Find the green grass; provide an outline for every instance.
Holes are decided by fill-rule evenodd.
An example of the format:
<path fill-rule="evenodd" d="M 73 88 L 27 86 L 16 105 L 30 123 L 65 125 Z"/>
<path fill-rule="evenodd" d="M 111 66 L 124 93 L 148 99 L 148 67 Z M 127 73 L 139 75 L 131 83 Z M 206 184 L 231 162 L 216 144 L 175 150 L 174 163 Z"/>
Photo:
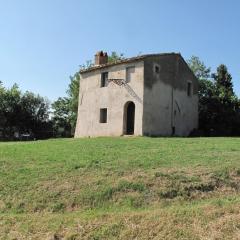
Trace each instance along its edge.
<path fill-rule="evenodd" d="M 240 239 L 240 138 L 151 138 L 135 137 L 127 138 L 114 138 L 66 139 L 30 142 L 20 142 L 0 143 L 0 239 L 151 239 Z"/>

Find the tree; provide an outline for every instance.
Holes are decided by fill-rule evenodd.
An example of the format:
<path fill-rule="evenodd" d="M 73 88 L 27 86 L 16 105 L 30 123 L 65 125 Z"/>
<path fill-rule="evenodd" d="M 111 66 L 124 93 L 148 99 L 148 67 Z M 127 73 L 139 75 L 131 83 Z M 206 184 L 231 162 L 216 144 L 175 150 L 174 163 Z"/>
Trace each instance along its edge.
<path fill-rule="evenodd" d="M 193 56 L 188 62 L 190 67 L 197 77 L 199 81 L 199 128 L 204 135 L 215 135 L 213 136 L 233 135 L 240 134 L 240 130 L 239 128 L 240 124 L 239 101 L 237 97 L 233 91 L 233 87 L 232 78 L 225 65 L 221 65 L 217 68 L 217 72 L 212 75 L 213 79 L 210 78 L 210 68 L 207 68 L 203 62 L 198 59 L 200 58 Z"/>
<path fill-rule="evenodd" d="M 69 112 L 68 110 L 69 116 L 69 123 L 70 121 L 72 136 L 74 133 L 77 119 L 78 105 L 79 92 L 80 82 L 80 75 L 78 71 L 77 73 L 75 73 L 73 77 L 71 75 L 70 78 L 70 84 L 69 84 L 67 92 L 68 96 L 68 102 Z"/>
<path fill-rule="evenodd" d="M 195 56 L 192 56 L 187 62 L 189 66 L 195 75 L 198 79 L 199 83 L 199 94 L 200 102 L 202 97 L 206 97 L 206 95 L 212 95 L 213 86 L 212 82 L 210 78 L 211 74 L 210 75 L 211 70 L 210 67 L 206 67 L 206 66 L 203 61 L 200 60 L 199 57 Z"/>
<path fill-rule="evenodd" d="M 195 75 L 199 80 L 204 80 L 209 79 L 211 70 L 210 67 L 206 67 L 206 65 L 196 56 L 192 56 L 187 62 L 189 66 Z"/>
<path fill-rule="evenodd" d="M 53 113 L 53 126 L 55 134 L 55 136 L 68 137 L 72 136 L 71 135 L 71 120 L 69 116 L 70 116 L 70 106 L 69 108 L 70 101 L 67 97 L 63 98 L 59 97 L 52 105 Z"/>
<path fill-rule="evenodd" d="M 1 138 L 8 139 L 13 139 L 14 133 L 19 132 L 19 133 L 28 132 L 32 132 L 39 138 L 45 138 L 47 130 L 51 131 L 50 129 L 51 125 L 49 121 L 49 104 L 48 100 L 43 98 L 40 96 L 33 93 L 29 92 L 22 93 L 19 88 L 15 83 L 11 88 L 7 89 L 0 85 L 0 124 Z"/>
<path fill-rule="evenodd" d="M 31 131 L 35 134 L 37 138 L 45 138 L 45 134 L 47 137 L 53 131 L 50 129 L 49 114 L 49 105 L 50 105 L 48 100 L 42 97 L 31 92 L 27 91 L 28 92 L 23 93 L 20 101 L 21 111 L 20 119 L 19 123 L 21 127 L 20 131 Z"/>
<path fill-rule="evenodd" d="M 214 94 L 215 88 L 213 81 L 210 78 L 210 74 L 211 70 L 210 67 L 206 67 L 206 66 L 203 61 L 202 61 L 196 56 L 192 56 L 190 60 L 186 61 L 191 69 L 195 75 L 198 79 L 199 87 L 198 95 L 199 99 L 199 129 L 205 134 L 210 131 L 211 125 L 210 127 L 209 122 L 211 122 L 212 115 L 211 110 L 212 102 L 212 98 Z"/>
<path fill-rule="evenodd" d="M 1 118 L 2 138 L 8 138 L 12 136 L 15 129 L 17 129 L 18 123 L 18 119 L 20 112 L 21 114 L 20 105 L 21 93 L 17 85 L 15 84 L 9 89 L 7 89 L 2 87 L 1 90 L 1 102 L 0 106 Z"/>
<path fill-rule="evenodd" d="M 217 69 L 217 73 L 213 74 L 213 79 L 214 77 L 215 84 L 218 90 L 218 94 L 220 95 L 222 99 L 229 100 L 231 101 L 231 97 L 235 97 L 233 90 L 233 86 L 231 74 L 229 73 L 227 68 L 225 65 L 221 64 Z"/>
<path fill-rule="evenodd" d="M 118 54 L 118 53 L 114 51 L 111 53 L 112 54 L 108 56 L 108 62 L 111 63 L 112 63 L 125 59 L 125 58 L 123 53 Z"/>
<path fill-rule="evenodd" d="M 215 97 L 218 103 L 218 111 L 215 112 L 216 119 L 215 120 L 215 127 L 216 131 L 222 135 L 234 135 L 240 133 L 240 127 L 239 122 L 240 124 L 240 107 L 239 100 L 235 94 L 233 90 L 233 86 L 231 74 L 229 73 L 227 67 L 222 64 L 217 68 L 217 72 L 213 74 L 214 81 L 215 87 Z"/>

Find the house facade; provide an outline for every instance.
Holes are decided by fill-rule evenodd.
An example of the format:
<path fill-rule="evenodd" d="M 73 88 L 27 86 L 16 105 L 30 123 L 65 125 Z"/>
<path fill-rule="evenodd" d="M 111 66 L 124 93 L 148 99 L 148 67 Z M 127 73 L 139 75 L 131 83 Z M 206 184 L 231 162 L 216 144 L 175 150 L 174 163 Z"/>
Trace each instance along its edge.
<path fill-rule="evenodd" d="M 75 137 L 114 136 L 128 135 L 151 136 L 188 136 L 193 130 L 198 128 L 198 81 L 180 54 L 175 53 L 157 54 L 151 54 L 139 56 L 122 60 L 112 63 L 108 63 L 108 58 L 107 53 L 99 52 L 95 56 L 95 64 L 93 67 L 80 71 L 81 78 L 80 83 L 78 115 Z"/>

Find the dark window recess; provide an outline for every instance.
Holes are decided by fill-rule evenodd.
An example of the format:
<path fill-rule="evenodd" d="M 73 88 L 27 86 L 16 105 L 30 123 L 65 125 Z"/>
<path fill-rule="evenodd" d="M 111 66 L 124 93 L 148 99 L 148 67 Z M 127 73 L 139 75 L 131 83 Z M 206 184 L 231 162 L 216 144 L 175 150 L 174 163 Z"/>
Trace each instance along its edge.
<path fill-rule="evenodd" d="M 131 81 L 132 77 L 135 72 L 135 67 L 133 66 L 129 67 L 127 67 L 126 70 L 126 82 L 129 83 Z"/>
<path fill-rule="evenodd" d="M 101 74 L 101 87 L 107 87 L 108 83 L 108 72 L 105 72 Z"/>
<path fill-rule="evenodd" d="M 193 83 L 189 82 L 187 84 L 187 95 L 190 96 L 192 95 L 192 84 Z"/>
<path fill-rule="evenodd" d="M 101 109 L 100 110 L 100 123 L 107 123 L 107 108 L 103 108 Z"/>
<path fill-rule="evenodd" d="M 159 66 L 155 66 L 155 73 L 159 73 L 160 71 L 160 67 Z"/>

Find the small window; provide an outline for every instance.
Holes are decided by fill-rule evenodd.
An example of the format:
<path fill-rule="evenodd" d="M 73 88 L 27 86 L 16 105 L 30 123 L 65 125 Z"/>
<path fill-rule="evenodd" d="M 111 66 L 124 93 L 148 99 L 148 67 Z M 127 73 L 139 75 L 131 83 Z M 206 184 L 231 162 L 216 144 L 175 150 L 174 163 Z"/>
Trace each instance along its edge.
<path fill-rule="evenodd" d="M 107 123 L 107 108 L 103 108 L 101 109 L 100 110 L 100 123 Z"/>
<path fill-rule="evenodd" d="M 101 83 L 100 87 L 107 87 L 108 83 L 108 72 L 105 72 L 101 74 Z"/>
<path fill-rule="evenodd" d="M 190 96 L 192 95 L 192 84 L 193 83 L 189 82 L 187 84 L 187 95 Z"/>
<path fill-rule="evenodd" d="M 133 66 L 129 67 L 127 67 L 126 70 L 126 82 L 130 82 L 132 78 L 132 76 L 135 72 L 135 67 Z"/>
<path fill-rule="evenodd" d="M 160 67 L 156 65 L 155 66 L 155 73 L 159 73 L 160 71 Z"/>
<path fill-rule="evenodd" d="M 154 63 L 153 66 L 153 73 L 155 74 L 159 74 L 161 69 L 160 65 L 156 63 Z"/>

